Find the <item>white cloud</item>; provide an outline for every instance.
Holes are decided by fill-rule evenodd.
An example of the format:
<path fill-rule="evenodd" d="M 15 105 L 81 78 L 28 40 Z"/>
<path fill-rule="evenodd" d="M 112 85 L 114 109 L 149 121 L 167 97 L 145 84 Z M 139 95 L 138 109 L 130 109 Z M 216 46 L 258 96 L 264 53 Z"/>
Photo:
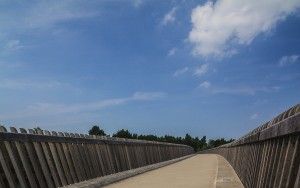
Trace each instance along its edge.
<path fill-rule="evenodd" d="M 104 3 L 100 2 L 93 2 L 87 3 L 86 1 L 80 0 L 70 1 L 53 0 L 49 1 L 37 1 L 32 3 L 28 2 L 25 7 L 23 3 L 15 3 L 13 9 L 9 8 L 4 8 L 0 13 L 1 20 L 0 23 L 0 40 L 6 40 L 11 42 L 8 45 L 9 48 L 15 48 L 20 46 L 20 41 L 16 40 L 10 40 L 15 38 L 15 36 L 20 36 L 20 34 L 35 34 L 38 32 L 42 31 L 51 33 L 58 28 L 64 27 L 60 23 L 81 19 L 99 16 L 102 11 L 102 9 L 100 5 Z M 9 3 L 2 2 L 4 3 L 0 6 L 10 6 Z"/>
<path fill-rule="evenodd" d="M 250 119 L 254 120 L 258 118 L 259 114 L 257 113 L 255 113 L 251 115 L 250 118 Z"/>
<path fill-rule="evenodd" d="M 206 89 L 210 87 L 211 85 L 211 83 L 207 81 L 202 82 L 199 86 L 201 88 L 205 88 Z"/>
<path fill-rule="evenodd" d="M 137 92 L 130 98 L 128 99 L 131 100 L 153 100 L 165 97 L 166 95 L 166 93 L 162 92 Z"/>
<path fill-rule="evenodd" d="M 47 28 L 63 22 L 72 20 L 77 19 L 97 16 L 100 13 L 94 9 L 86 4 L 85 1 L 77 0 L 79 1 L 40 1 L 33 6 L 25 13 L 27 14 L 24 20 L 26 25 L 32 28 L 43 28 L 41 27 Z"/>
<path fill-rule="evenodd" d="M 43 79 L 39 78 L 34 80 L 28 79 L 0 79 L 0 91 L 1 89 L 8 90 L 18 90 L 24 92 L 28 91 L 29 90 L 57 90 L 62 91 L 62 90 L 70 92 L 74 92 L 79 93 L 83 91 L 79 88 L 75 87 L 72 84 L 56 80 L 48 79 Z M 19 65 L 17 64 L 9 66 L 7 66 L 3 67 L 10 68 L 14 68 L 14 69 Z"/>
<path fill-rule="evenodd" d="M 5 47 L 5 50 L 11 51 L 15 51 L 20 49 L 24 47 L 25 46 L 21 45 L 19 40 L 11 40 L 9 41 L 8 41 Z"/>
<path fill-rule="evenodd" d="M 64 28 L 62 23 L 81 20 L 88 18 L 101 17 L 104 10 L 105 5 L 111 3 L 111 1 L 105 0 L 96 1 L 94 0 L 89 1 L 83 0 L 44 0 L 42 1 L 37 1 L 22 3 L 13 3 L 13 9 L 12 6 L 12 2 L 8 1 L 1 2 L 1 7 L 4 7 L 0 12 L 0 39 L 3 38 L 9 39 L 9 36 L 14 35 L 12 34 L 18 35 L 23 33 L 30 34 L 35 33 L 39 30 L 45 31 L 51 33 L 55 33 L 60 32 L 64 29 L 59 28 Z M 141 6 L 145 1 L 141 0 L 125 0 L 127 1 L 120 0 L 120 7 L 122 3 L 130 4 L 137 8 Z"/>
<path fill-rule="evenodd" d="M 283 56 L 279 61 L 279 66 L 285 66 L 293 64 L 297 62 L 299 62 L 300 58 L 300 56 L 298 55 L 292 55 L 290 56 Z"/>
<path fill-rule="evenodd" d="M 70 30 L 73 29 L 64 24 L 76 21 L 82 21 L 93 18 L 101 18 L 103 15 L 105 5 L 111 2 L 105 0 L 101 1 L 69 0 L 53 0 L 49 1 L 42 0 L 44 1 L 36 1 L 23 3 L 12 3 L 8 1 L 1 2 L 1 7 L 3 7 L 0 12 L 0 39 L 2 46 L 0 43 L 0 56 L 5 46 L 3 42 L 9 41 L 6 47 L 12 50 L 15 50 L 24 47 L 20 41 L 14 39 L 23 35 L 30 36 L 38 35 L 45 33 L 55 35 L 68 35 Z M 129 4 L 133 4 L 133 6 L 138 7 L 142 5 L 145 2 L 141 0 L 129 0 L 123 2 Z M 73 31 L 80 32 L 79 30 Z"/>
<path fill-rule="evenodd" d="M 25 46 L 21 44 L 20 40 L 10 40 L 6 41 L 3 45 L 3 46 L 0 47 L 0 55 L 10 54 L 11 53 L 19 50 L 25 47 Z"/>
<path fill-rule="evenodd" d="M 140 7 L 142 5 L 143 1 L 141 0 L 132 0 L 133 6 L 136 8 Z"/>
<path fill-rule="evenodd" d="M 254 95 L 258 93 L 258 92 L 271 93 L 276 92 L 280 90 L 280 87 L 276 86 L 264 86 L 260 87 L 242 86 L 211 86 L 213 85 L 209 82 L 205 81 L 199 85 L 199 88 L 205 90 L 210 93 L 213 94 L 220 94 L 239 95 Z"/>
<path fill-rule="evenodd" d="M 242 95 L 255 95 L 257 91 L 260 91 L 260 88 L 244 87 L 220 87 L 218 88 L 214 88 L 212 91 L 213 94 L 225 94 Z"/>
<path fill-rule="evenodd" d="M 177 48 L 172 48 L 170 51 L 169 49 L 168 56 L 172 56 L 175 55 L 175 54 L 177 50 Z"/>
<path fill-rule="evenodd" d="M 196 68 L 194 74 L 195 75 L 199 77 L 202 76 L 207 73 L 209 65 L 206 63 L 207 64 L 203 64 Z"/>
<path fill-rule="evenodd" d="M 44 82 L 38 81 L 22 80 L 4 79 L 2 80 L 0 80 L 0 89 L 11 89 L 15 90 L 26 89 L 47 89 L 60 87 L 64 85 L 65 87 L 65 84 L 60 83 L 62 82 L 54 81 L 42 81 Z"/>
<path fill-rule="evenodd" d="M 280 88 L 278 86 L 272 87 L 252 87 L 242 86 L 238 86 L 236 87 L 226 87 L 214 88 L 214 91 L 213 89 L 212 93 L 217 94 L 226 94 L 249 95 L 254 95 L 259 92 L 277 92 Z"/>
<path fill-rule="evenodd" d="M 173 23 L 176 19 L 176 15 L 177 7 L 173 7 L 164 17 L 162 21 L 162 25 L 166 25 L 170 23 Z"/>
<path fill-rule="evenodd" d="M 285 1 L 281 0 L 266 0 L 258 1 L 236 0 L 218 0 L 214 3 L 210 1 L 203 5 L 198 6 L 193 10 L 191 15 L 192 29 L 189 34 L 188 40 L 194 45 L 193 53 L 204 57 L 211 56 L 222 57 L 234 54 L 237 51 L 231 46 L 236 45 L 249 45 L 253 40 L 256 37 L 260 34 L 271 31 L 277 24 L 279 22 L 283 20 L 289 15 L 297 11 L 300 6 L 300 0 L 294 0 Z"/>
<path fill-rule="evenodd" d="M 0 119 L 9 119 L 29 117 L 43 116 L 56 115 L 70 113 L 74 114 L 78 113 L 91 112 L 99 110 L 104 108 L 121 105 L 131 102 L 138 101 L 145 101 L 156 100 L 165 97 L 167 93 L 161 92 L 137 92 L 129 97 L 108 99 L 100 101 L 96 101 L 88 103 L 72 104 L 64 104 L 42 103 L 36 103 L 32 105 L 27 106 L 25 110 L 17 112 L 14 112 L 10 114 L 1 114 Z"/>
<path fill-rule="evenodd" d="M 184 67 L 184 68 L 176 70 L 173 75 L 175 77 L 177 77 L 181 75 L 186 73 L 189 69 L 188 67 Z"/>

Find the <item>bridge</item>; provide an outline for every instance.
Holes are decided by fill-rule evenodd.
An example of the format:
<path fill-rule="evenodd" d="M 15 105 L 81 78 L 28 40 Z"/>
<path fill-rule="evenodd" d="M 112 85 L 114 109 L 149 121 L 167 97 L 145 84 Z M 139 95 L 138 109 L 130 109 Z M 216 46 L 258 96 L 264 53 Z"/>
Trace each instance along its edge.
<path fill-rule="evenodd" d="M 231 143 L 194 154 L 192 147 L 183 145 L 146 141 L 94 136 L 87 135 L 37 130 L 16 129 L 12 126 L 9 133 L 4 126 L 0 126 L 0 187 L 10 187 L 14 188 L 25 187 L 64 187 L 68 188 L 83 187 L 101 187 L 112 188 L 119 187 L 123 188 L 148 187 L 200 187 L 237 188 L 244 187 L 248 188 L 265 187 L 279 188 L 284 187 L 300 188 L 300 106 L 299 104 L 280 114 L 270 121 L 260 126 L 244 136 Z"/>

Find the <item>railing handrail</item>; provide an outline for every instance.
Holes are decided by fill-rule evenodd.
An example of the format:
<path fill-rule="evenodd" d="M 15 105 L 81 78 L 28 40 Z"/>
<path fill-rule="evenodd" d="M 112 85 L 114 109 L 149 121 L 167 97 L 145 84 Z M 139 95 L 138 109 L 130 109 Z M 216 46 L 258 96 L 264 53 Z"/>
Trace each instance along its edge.
<path fill-rule="evenodd" d="M 41 130 L 36 131 L 32 129 L 28 129 L 28 132 L 25 128 L 21 128 L 19 133 L 15 127 L 10 127 L 11 132 L 8 132 L 4 125 L 0 125 L 0 141 L 30 141 L 34 142 L 35 141 L 54 142 L 61 143 L 65 142 L 78 143 L 105 143 L 128 144 L 135 144 L 158 145 L 165 145 L 172 146 L 187 147 L 191 147 L 183 144 L 179 144 L 164 142 L 152 141 L 136 139 L 131 139 L 114 137 L 102 136 L 92 135 L 73 133 L 66 133 L 53 131 Z"/>

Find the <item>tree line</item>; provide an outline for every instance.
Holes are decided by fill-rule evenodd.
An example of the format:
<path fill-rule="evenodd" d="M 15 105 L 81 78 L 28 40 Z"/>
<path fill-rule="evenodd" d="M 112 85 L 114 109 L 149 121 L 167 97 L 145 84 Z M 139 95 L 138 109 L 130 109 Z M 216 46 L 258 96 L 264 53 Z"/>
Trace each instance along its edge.
<path fill-rule="evenodd" d="M 197 137 L 192 137 L 191 135 L 187 134 L 183 137 L 177 137 L 169 135 L 161 136 L 151 135 L 145 135 L 141 134 L 141 135 L 135 133 L 131 133 L 129 130 L 121 129 L 112 135 L 112 137 L 135 139 L 151 141 L 165 142 L 178 144 L 182 144 L 190 146 L 195 150 L 195 152 L 220 146 L 221 145 L 229 143 L 235 140 L 233 139 L 228 139 L 228 140 L 224 138 L 214 139 L 210 139 L 207 141 L 206 135 L 201 138 Z M 99 126 L 95 125 L 89 131 L 89 135 L 108 136 L 103 129 L 102 130 Z"/>

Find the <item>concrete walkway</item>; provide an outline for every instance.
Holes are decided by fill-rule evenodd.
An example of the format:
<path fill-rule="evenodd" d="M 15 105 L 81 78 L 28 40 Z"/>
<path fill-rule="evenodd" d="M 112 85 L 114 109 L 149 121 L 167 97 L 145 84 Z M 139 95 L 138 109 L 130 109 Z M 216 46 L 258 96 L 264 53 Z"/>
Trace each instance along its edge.
<path fill-rule="evenodd" d="M 144 173 L 122 181 L 106 186 L 104 188 L 244 188 L 238 177 L 228 162 L 222 157 L 217 155 L 209 154 L 200 154 L 185 160 L 168 166 Z"/>

